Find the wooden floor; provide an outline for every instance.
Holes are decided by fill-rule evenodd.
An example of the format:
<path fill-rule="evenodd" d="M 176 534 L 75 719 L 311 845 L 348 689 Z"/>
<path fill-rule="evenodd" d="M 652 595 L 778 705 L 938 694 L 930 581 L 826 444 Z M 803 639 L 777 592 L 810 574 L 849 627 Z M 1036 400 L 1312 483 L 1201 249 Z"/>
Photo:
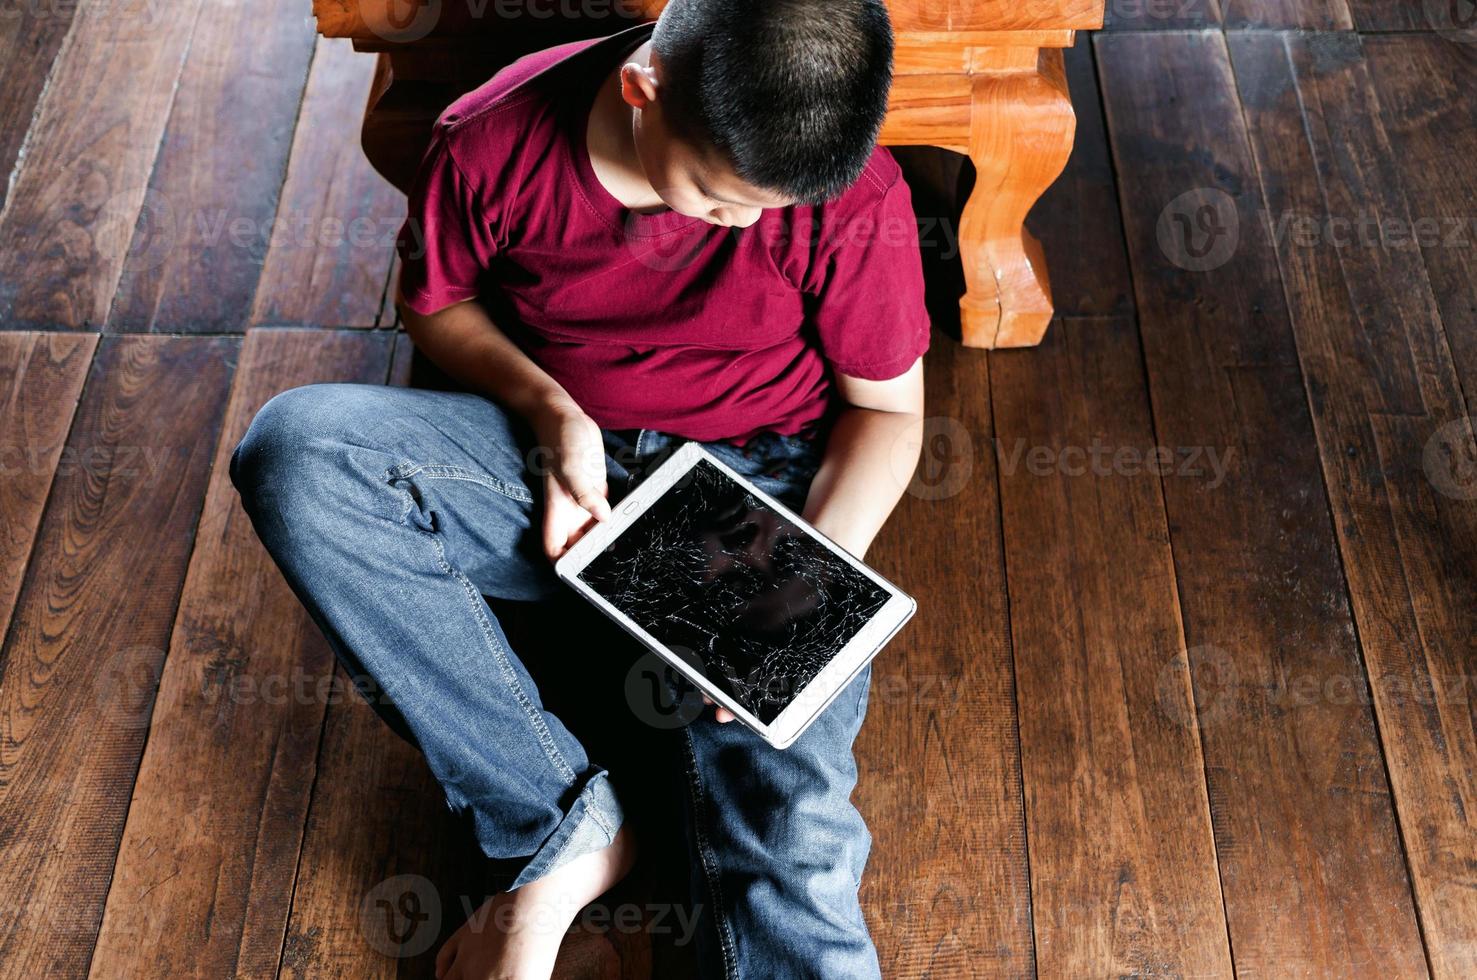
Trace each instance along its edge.
<path fill-rule="evenodd" d="M 956 158 L 906 150 L 939 314 L 927 366 L 931 432 L 918 478 L 870 556 L 920 601 L 920 614 L 878 661 L 856 797 L 876 836 L 864 897 L 887 977 L 1477 977 L 1477 604 L 1477 458 L 1468 403 L 1477 393 L 1477 22 L 1468 0 L 1109 0 L 1109 31 L 1080 39 L 1068 62 L 1080 140 L 1068 172 L 1036 210 L 1061 314 L 1041 348 L 990 354 L 957 346 Z M 0 194 L 0 978 L 430 977 L 435 936 L 456 928 L 483 880 L 464 828 L 452 821 L 418 758 L 342 685 L 327 647 L 255 540 L 226 474 L 227 457 L 260 404 L 280 389 L 321 380 L 408 383 L 415 369 L 385 298 L 403 200 L 368 170 L 355 141 L 371 60 L 313 36 L 301 0 L 118 5 L 23 4 L 0 21 Z M 633 884 L 583 920 L 560 969 L 565 977 L 681 976 L 682 946 Z"/>

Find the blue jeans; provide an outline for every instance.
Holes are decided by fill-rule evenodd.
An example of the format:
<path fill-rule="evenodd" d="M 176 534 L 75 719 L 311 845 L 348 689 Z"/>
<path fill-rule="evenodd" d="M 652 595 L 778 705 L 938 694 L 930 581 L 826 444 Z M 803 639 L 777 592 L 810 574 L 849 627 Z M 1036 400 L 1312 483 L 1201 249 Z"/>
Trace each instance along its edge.
<path fill-rule="evenodd" d="M 564 590 L 541 546 L 541 457 L 528 423 L 481 395 L 358 384 L 313 384 L 281 392 L 263 406 L 231 458 L 230 475 L 259 537 L 363 694 L 387 722 L 422 751 L 451 808 L 468 815 L 483 853 L 514 862 L 516 888 L 610 842 L 627 817 L 616 783 L 544 701 L 485 598 L 544 600 Z M 738 723 L 719 725 L 709 711 L 661 737 L 677 739 L 687 803 L 685 822 L 694 899 L 708 923 L 697 932 L 704 975 L 728 978 L 831 977 L 853 979 L 881 976 L 857 895 L 872 838 L 849 798 L 858 775 L 851 749 L 866 710 L 869 669 L 786 751 L 775 750 Z M 800 513 L 821 452 L 807 439 L 769 432 L 742 448 L 723 440 L 703 444 L 717 456 Z M 612 503 L 685 439 L 662 431 L 603 430 Z"/>

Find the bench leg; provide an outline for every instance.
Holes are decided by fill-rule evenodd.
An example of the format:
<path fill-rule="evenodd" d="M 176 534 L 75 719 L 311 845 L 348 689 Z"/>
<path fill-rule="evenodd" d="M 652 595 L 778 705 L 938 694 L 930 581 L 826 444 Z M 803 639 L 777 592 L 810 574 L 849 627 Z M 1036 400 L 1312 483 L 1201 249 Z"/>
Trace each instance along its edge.
<path fill-rule="evenodd" d="M 972 81 L 969 153 L 977 171 L 976 183 L 963 212 L 959 237 L 968 293 L 961 301 L 962 339 L 965 346 L 985 348 L 1031 346 L 1041 341 L 1053 314 L 1049 280 L 1040 244 L 1023 228 L 1027 212 L 1064 169 L 1073 144 L 1075 121 L 1066 83 L 1061 49 L 1042 49 L 1035 70 L 995 72 L 975 76 Z"/>

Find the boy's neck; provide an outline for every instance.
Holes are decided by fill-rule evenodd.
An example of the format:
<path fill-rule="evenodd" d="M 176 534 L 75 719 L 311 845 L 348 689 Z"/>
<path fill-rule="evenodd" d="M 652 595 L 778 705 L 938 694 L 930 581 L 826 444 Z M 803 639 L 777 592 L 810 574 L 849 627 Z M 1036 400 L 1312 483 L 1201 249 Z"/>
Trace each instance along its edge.
<path fill-rule="evenodd" d="M 621 204 L 632 211 L 662 211 L 668 209 L 646 177 L 635 148 L 633 126 L 635 109 L 621 97 L 620 68 L 631 61 L 648 65 L 649 41 L 621 59 L 620 63 L 600 84 L 586 124 L 586 146 L 592 169 L 599 183 Z"/>

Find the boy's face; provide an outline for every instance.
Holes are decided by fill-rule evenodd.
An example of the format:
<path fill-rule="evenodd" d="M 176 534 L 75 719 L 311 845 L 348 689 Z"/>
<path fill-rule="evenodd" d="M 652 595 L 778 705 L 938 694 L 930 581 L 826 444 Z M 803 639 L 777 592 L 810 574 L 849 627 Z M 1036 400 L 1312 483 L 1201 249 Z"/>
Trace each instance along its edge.
<path fill-rule="evenodd" d="M 726 160 L 710 147 L 696 145 L 662 130 L 655 132 L 649 112 L 642 115 L 636 129 L 636 148 L 647 178 L 664 202 L 675 211 L 722 226 L 749 227 L 759 219 L 763 209 L 785 207 L 795 202 L 741 180 Z"/>
<path fill-rule="evenodd" d="M 627 65 L 623 79 L 627 102 L 642 110 L 635 115 L 634 134 L 636 151 L 646 177 L 662 200 L 675 211 L 719 226 L 748 227 L 758 220 L 763 209 L 789 206 L 795 201 L 740 179 L 724 156 L 710 145 L 697 144 L 676 134 L 669 125 L 660 100 L 659 65 L 633 72 L 637 65 Z"/>

